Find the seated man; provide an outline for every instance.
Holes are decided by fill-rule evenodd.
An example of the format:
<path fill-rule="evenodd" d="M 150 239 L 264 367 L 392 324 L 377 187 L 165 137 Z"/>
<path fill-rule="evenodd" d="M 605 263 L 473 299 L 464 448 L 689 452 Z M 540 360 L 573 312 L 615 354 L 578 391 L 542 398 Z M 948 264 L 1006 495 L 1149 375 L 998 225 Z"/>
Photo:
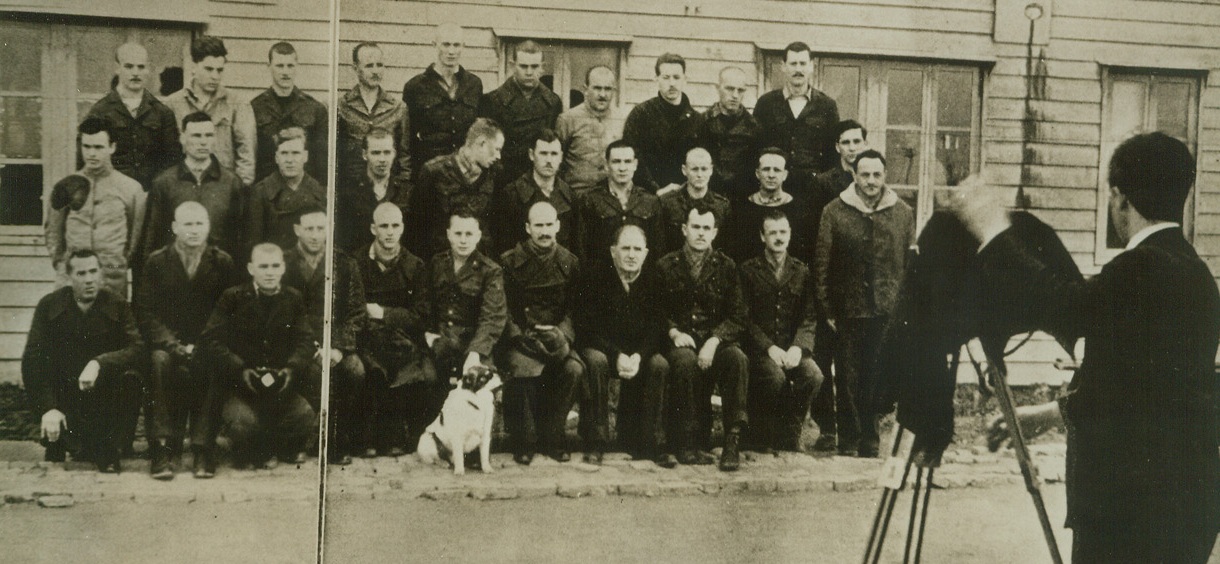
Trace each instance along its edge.
<path fill-rule="evenodd" d="M 544 200 L 529 207 L 525 229 L 530 238 L 500 256 L 510 317 L 497 356 L 505 377 L 504 398 L 504 418 L 507 429 L 514 442 L 514 461 L 528 466 L 539 447 L 558 462 L 567 462 L 570 457 L 565 444 L 566 417 L 575 401 L 575 393 L 584 371 L 583 364 L 572 347 L 575 336 L 571 315 L 578 298 L 579 262 L 575 255 L 555 240 L 561 227 L 555 207 Z"/>
<path fill-rule="evenodd" d="M 211 374 L 195 355 L 201 332 L 221 294 L 240 280 L 233 260 L 228 254 L 208 242 L 210 224 L 207 209 L 197 202 L 188 200 L 177 207 L 172 225 L 175 241 L 150 255 L 132 303 L 140 329 L 152 352 L 145 414 L 152 459 L 151 472 L 155 479 L 170 480 L 180 465 L 186 426 L 190 423 L 194 473 L 199 478 L 211 477 L 215 471 L 213 420 L 205 415 L 214 413 L 216 396 Z"/>
<path fill-rule="evenodd" d="M 760 232 L 766 246 L 765 255 L 747 260 L 740 268 L 742 292 L 748 307 L 747 341 L 751 367 L 748 403 L 753 443 L 760 451 L 779 450 L 800 451 L 801 428 L 813 397 L 822 384 L 823 376 L 813 359 L 816 318 L 816 300 L 812 292 L 809 266 L 787 253 L 792 230 L 783 211 L 774 210 L 764 217 Z"/>
<path fill-rule="evenodd" d="M 401 245 L 404 228 L 402 209 L 392 202 L 382 202 L 373 210 L 371 230 L 374 240 L 372 244 L 356 253 L 357 269 L 364 288 L 368 321 L 360 342 L 360 349 L 364 354 L 368 374 L 356 404 L 361 421 L 353 423 L 368 458 L 382 453 L 394 456 L 413 450 L 428 424 L 431 403 L 437 384 L 436 370 L 424 339 L 429 314 L 428 279 L 424 262 Z"/>
<path fill-rule="evenodd" d="M 328 443 L 332 460 L 344 464 L 350 462 L 348 437 L 351 433 L 350 419 L 357 407 L 352 405 L 356 392 L 363 385 L 365 366 L 356 352 L 356 339 L 367 321 L 363 288 L 353 260 L 340 250 L 336 249 L 330 254 L 333 262 L 332 313 L 330 331 L 331 400 L 332 409 L 328 419 L 332 440 Z M 312 333 L 319 361 L 323 337 L 326 293 L 326 241 L 329 224 L 324 207 L 311 206 L 300 211 L 293 225 L 295 245 L 284 253 L 285 264 L 284 285 L 300 291 L 306 303 Z M 321 398 L 321 365 L 317 364 L 316 369 L 308 372 L 309 378 L 299 389 L 316 412 L 320 409 Z"/>
<path fill-rule="evenodd" d="M 317 369 L 313 357 L 316 348 L 309 324 L 307 306 L 297 289 L 281 285 L 285 269 L 282 249 L 270 242 L 254 246 L 247 269 L 254 281 L 231 287 L 223 293 L 202 334 L 204 361 L 214 370 L 226 397 L 222 415 L 221 431 L 229 440 L 235 466 L 274 467 L 277 459 L 297 460 L 310 436 L 316 420 L 315 412 L 300 391 L 302 381 L 310 380 L 309 371 Z"/>
<path fill-rule="evenodd" d="M 429 332 L 425 334 L 426 342 L 434 354 L 441 382 L 446 383 L 478 365 L 491 366 L 491 354 L 508 321 L 502 268 L 477 250 L 482 236 L 478 219 L 468 211 L 460 211 L 450 216 L 446 232 L 450 248 L 437 254 L 431 260 L 428 283 L 431 302 Z M 428 411 L 430 417 L 435 417 L 443 403 L 448 386 L 437 386 Z"/>
<path fill-rule="evenodd" d="M 274 155 L 277 170 L 261 180 L 250 189 L 245 242 L 249 245 L 265 242 L 274 243 L 284 249 L 291 248 L 296 242 L 293 227 L 295 220 L 303 210 L 317 207 L 326 208 L 326 187 L 305 172 L 309 157 L 305 130 L 299 127 L 289 127 L 275 134 L 272 138 L 276 146 Z"/>
<path fill-rule="evenodd" d="M 684 464 L 710 464 L 714 459 L 699 449 L 710 450 L 712 421 L 711 396 L 718 385 L 723 401 L 723 424 L 725 440 L 719 467 L 726 471 L 738 470 L 740 433 L 747 422 L 746 405 L 747 358 L 736 343 L 745 327 L 746 314 L 735 262 L 711 246 L 718 232 L 718 219 L 712 207 L 699 201 L 690 211 L 682 230 L 686 242 L 682 248 L 663 257 L 658 264 L 662 287 L 662 301 L 668 322 L 670 378 L 667 384 L 667 433 L 670 449 L 678 451 L 678 461 Z"/>
<path fill-rule="evenodd" d="M 580 433 L 585 445 L 584 462 L 600 465 L 609 437 L 609 384 L 612 377 L 620 380 L 620 396 L 617 413 L 617 435 L 620 445 L 637 459 L 654 459 L 661 467 L 672 468 L 678 463 L 674 455 L 662 452 L 662 406 L 668 363 L 661 353 L 665 329 L 659 282 L 651 266 L 645 272 L 645 260 L 649 250 L 645 231 L 637 225 L 628 224 L 620 227 L 610 250 L 612 266 L 603 261 L 592 260 L 598 268 L 590 273 L 584 285 L 584 298 L 578 312 L 582 356 L 586 363 L 586 394 L 581 400 Z"/>
<path fill-rule="evenodd" d="M 125 299 L 101 287 L 101 270 L 96 253 L 88 250 L 76 250 L 67 257 L 64 267 L 71 284 L 42 298 L 36 308 L 22 359 L 23 383 L 36 411 L 40 412 L 45 461 L 62 462 L 69 450 L 76 460 L 93 460 L 101 472 L 119 472 L 124 427 L 132 406 L 138 409 L 140 389 L 139 377 L 133 370 L 144 351 L 135 320 Z"/>

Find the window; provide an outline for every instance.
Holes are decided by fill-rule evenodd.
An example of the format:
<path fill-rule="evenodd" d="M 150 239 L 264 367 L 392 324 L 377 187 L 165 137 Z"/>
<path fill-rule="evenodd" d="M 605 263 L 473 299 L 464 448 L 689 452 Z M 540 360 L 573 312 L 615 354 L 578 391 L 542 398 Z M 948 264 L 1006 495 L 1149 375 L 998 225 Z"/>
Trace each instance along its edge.
<path fill-rule="evenodd" d="M 1108 164 L 1114 149 L 1124 140 L 1138 133 L 1159 131 L 1183 141 L 1193 153 L 1197 155 L 1197 133 L 1199 80 L 1197 76 L 1156 71 L 1130 71 L 1115 69 L 1107 69 L 1104 76 L 1103 120 L 1099 169 L 1096 262 L 1102 265 L 1124 248 L 1109 220 L 1108 207 L 1109 197 Z M 1193 193 L 1187 202 L 1185 231 L 1190 233 L 1194 197 Z"/>
<path fill-rule="evenodd" d="M 535 40 L 541 45 L 543 53 L 543 69 L 542 83 L 560 96 L 566 110 L 583 102 L 584 96 L 585 77 L 588 70 L 596 66 L 606 66 L 613 70 L 621 85 L 620 59 L 622 55 L 620 44 L 589 41 L 545 41 Z M 513 50 L 524 40 L 514 39 L 504 43 L 504 75 L 506 79 L 512 75 Z"/>
<path fill-rule="evenodd" d="M 919 226 L 925 223 L 950 189 L 978 169 L 980 146 L 981 70 L 975 66 L 952 64 L 935 64 L 885 60 L 818 57 L 814 62 L 813 85 L 837 101 L 841 118 L 859 120 L 869 131 L 869 144 L 886 155 L 888 184 L 916 210 Z M 782 51 L 765 51 L 762 79 L 766 90 L 780 88 L 785 80 L 782 70 Z"/>
<path fill-rule="evenodd" d="M 151 66 L 148 87 L 154 94 L 159 94 L 159 73 L 167 67 L 184 67 L 191 34 L 188 30 L 109 26 L 85 26 L 4 21 L 0 23 L 0 33 L 6 40 L 0 43 L 0 60 L 5 61 L 4 72 L 0 72 L 0 225 L 37 225 L 42 222 L 43 196 L 56 181 L 74 170 L 76 127 L 96 101 L 109 91 L 115 67 L 113 50 L 126 41 L 136 41 L 147 47 Z"/>

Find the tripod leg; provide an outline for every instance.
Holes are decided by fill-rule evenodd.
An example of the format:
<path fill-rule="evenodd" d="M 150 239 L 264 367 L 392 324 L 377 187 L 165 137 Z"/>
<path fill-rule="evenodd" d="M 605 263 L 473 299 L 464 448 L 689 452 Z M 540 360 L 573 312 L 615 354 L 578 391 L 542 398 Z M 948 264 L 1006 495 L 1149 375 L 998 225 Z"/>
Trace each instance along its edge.
<path fill-rule="evenodd" d="M 882 494 L 881 499 L 877 507 L 872 524 L 870 535 L 865 555 L 863 560 L 863 564 L 869 564 L 877 541 L 878 528 L 883 514 L 889 498 L 891 494 L 896 495 L 896 492 L 888 488 L 884 488 Z"/>
<path fill-rule="evenodd" d="M 898 489 L 905 483 L 910 467 L 909 458 L 898 488 L 884 487 L 874 518 L 866 551 L 862 563 L 867 564 L 877 561 L 880 555 L 881 547 L 892 512 Z M 900 451 L 904 429 L 899 425 L 895 431 L 895 436 L 893 446 L 891 450 L 891 458 L 896 457 Z M 882 525 L 878 536 L 878 525 Z"/>
<path fill-rule="evenodd" d="M 920 564 L 924 534 L 926 526 L 930 495 L 933 488 L 933 480 L 934 468 L 929 467 L 925 487 L 923 505 L 915 551 L 914 564 Z"/>
<path fill-rule="evenodd" d="M 920 490 L 923 480 L 924 474 L 924 470 L 921 466 L 917 471 L 914 485 L 907 533 L 904 550 L 904 564 L 908 564 L 910 560 L 913 539 L 915 531 L 916 520 L 919 514 L 918 510 L 920 498 Z"/>

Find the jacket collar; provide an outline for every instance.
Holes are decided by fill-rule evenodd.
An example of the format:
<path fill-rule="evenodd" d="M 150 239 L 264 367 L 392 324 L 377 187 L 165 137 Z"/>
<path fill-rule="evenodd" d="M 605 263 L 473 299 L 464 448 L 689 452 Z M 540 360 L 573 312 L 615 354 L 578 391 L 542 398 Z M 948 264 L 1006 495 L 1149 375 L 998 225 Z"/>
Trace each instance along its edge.
<path fill-rule="evenodd" d="M 743 106 L 736 114 L 731 114 L 724 109 L 720 102 L 716 102 L 708 109 L 708 115 L 712 117 L 728 116 L 733 117 L 744 117 L 750 113 Z"/>
<path fill-rule="evenodd" d="M 525 179 L 524 188 L 517 191 L 517 196 L 522 204 L 529 204 L 533 198 L 535 194 L 541 194 L 541 188 L 534 179 L 533 171 L 524 174 Z M 570 187 L 557 175 L 554 180 L 552 198 L 556 195 L 560 195 L 563 200 L 570 204 L 573 199 Z"/>
<path fill-rule="evenodd" d="M 393 106 L 395 101 L 385 89 L 379 86 L 379 95 L 375 103 L 373 108 L 365 108 L 361 94 L 359 84 L 356 84 L 345 93 L 342 99 L 343 105 L 362 113 L 367 116 L 371 116 L 380 113 L 384 106 Z"/>
<path fill-rule="evenodd" d="M 855 183 L 854 182 L 839 194 L 840 199 L 850 206 L 865 214 L 875 213 L 896 205 L 898 198 L 897 193 L 886 185 L 875 209 L 870 208 L 862 199 L 856 191 Z"/>
<path fill-rule="evenodd" d="M 219 180 L 221 176 L 221 172 L 220 165 L 215 155 L 210 155 L 210 165 L 204 171 L 202 178 L 202 182 Z M 189 181 L 194 183 L 195 178 L 186 164 L 185 159 L 178 162 L 178 176 L 180 180 Z"/>
<path fill-rule="evenodd" d="M 94 303 L 86 314 L 95 312 L 115 321 L 121 320 L 121 313 L 116 304 L 121 305 L 125 302 L 118 301 L 117 297 L 105 288 L 100 288 Z M 55 291 L 53 300 L 49 303 L 48 314 L 48 319 L 54 319 L 67 312 L 71 308 L 79 310 L 75 303 L 72 287 L 68 286 Z"/>
<path fill-rule="evenodd" d="M 222 85 L 217 87 L 216 93 L 210 99 L 207 105 L 201 105 L 200 98 L 193 88 L 193 84 L 188 84 L 184 89 L 184 99 L 188 101 L 193 107 L 202 111 L 207 106 L 221 103 L 227 99 L 227 89 Z"/>
<path fill-rule="evenodd" d="M 131 117 L 132 113 L 127 108 L 116 89 L 111 89 L 98 103 L 109 109 Z M 152 105 L 158 100 L 146 89 L 144 89 L 141 96 L 141 101 L 135 112 L 133 117 L 137 119 L 152 109 Z"/>

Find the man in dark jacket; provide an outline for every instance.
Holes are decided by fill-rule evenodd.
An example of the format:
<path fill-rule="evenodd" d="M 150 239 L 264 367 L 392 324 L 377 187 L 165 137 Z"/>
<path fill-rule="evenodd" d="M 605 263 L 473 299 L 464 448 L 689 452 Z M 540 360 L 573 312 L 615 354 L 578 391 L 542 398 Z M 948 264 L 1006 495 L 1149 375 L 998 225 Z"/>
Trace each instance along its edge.
<path fill-rule="evenodd" d="M 317 371 L 314 340 L 304 299 L 296 289 L 281 284 L 285 269 L 283 253 L 275 244 L 263 243 L 252 248 L 248 270 L 254 281 L 233 286 L 223 293 L 201 335 L 203 359 L 216 374 L 225 398 L 221 419 L 221 433 L 228 437 L 235 466 L 274 467 L 278 460 L 289 462 L 299 461 L 316 422 L 316 414 L 301 392 L 304 383 L 315 377 L 309 374 Z"/>
<path fill-rule="evenodd" d="M 87 118 L 99 118 L 108 122 L 115 147 L 111 160 L 115 169 L 139 182 L 148 192 L 156 175 L 176 163 L 181 157 L 178 127 L 172 110 L 145 88 L 148 74 L 151 70 L 146 49 L 137 43 L 125 43 L 115 50 L 117 85 L 91 108 Z"/>
<path fill-rule="evenodd" d="M 305 171 L 309 159 L 307 134 L 300 127 L 290 127 L 277 133 L 268 141 L 275 146 L 274 157 L 277 170 L 264 178 L 251 188 L 247 215 L 245 240 L 248 246 L 264 242 L 271 242 L 285 249 L 295 246 L 294 222 L 303 210 L 319 207 L 326 208 L 327 189 Z"/>
<path fill-rule="evenodd" d="M 735 202 L 748 196 L 753 185 L 753 173 L 757 163 L 762 128 L 755 117 L 742 105 L 747 91 L 747 77 L 745 72 L 738 67 L 730 66 L 721 70 L 717 87 L 719 100 L 701 115 L 700 122 L 695 135 L 695 145 L 706 149 L 711 154 L 715 169 L 711 184 L 712 188 Z"/>
<path fill-rule="evenodd" d="M 393 136 L 388 130 L 375 128 L 366 135 L 363 142 L 362 156 L 366 164 L 360 175 L 353 177 L 340 176 L 336 186 L 334 246 L 350 253 L 357 253 L 373 241 L 368 227 L 372 222 L 373 210 L 382 203 L 396 204 L 405 215 L 411 195 L 410 187 L 399 177 L 391 176 L 396 154 Z"/>
<path fill-rule="evenodd" d="M 287 42 L 277 42 L 268 50 L 269 66 L 272 83 L 270 87 L 252 99 L 250 105 L 254 114 L 257 136 L 255 160 L 255 177 L 256 183 L 277 171 L 277 154 L 278 142 L 275 136 L 287 128 L 301 128 L 304 132 L 304 138 L 308 140 L 306 174 L 315 179 L 325 179 L 327 175 L 327 149 L 329 126 L 327 107 L 295 86 L 298 59 L 294 46 Z"/>
<path fill-rule="evenodd" d="M 836 101 L 812 86 L 811 81 L 813 70 L 810 48 L 802 42 L 794 42 L 785 47 L 783 71 L 788 79 L 782 88 L 770 91 L 759 97 L 754 110 L 754 116 L 762 127 L 762 145 L 778 147 L 789 154 L 793 180 L 798 188 L 794 192 L 807 191 L 814 175 L 835 165 L 835 153 L 831 149 L 833 142 L 829 136 L 830 129 L 840 120 Z"/>
<path fill-rule="evenodd" d="M 913 210 L 885 185 L 885 159 L 878 151 L 869 150 L 861 153 L 853 164 L 855 182 L 826 207 L 821 221 L 815 258 L 814 274 L 819 312 L 838 336 L 835 358 L 838 446 L 839 454 L 873 457 L 878 456 L 879 440 L 873 394 L 876 381 L 873 366 L 883 329 L 896 302 L 906 263 L 906 256 L 914 241 L 915 220 Z"/>
<path fill-rule="evenodd" d="M 685 154 L 692 144 L 699 117 L 683 90 L 686 84 L 686 60 L 679 55 L 667 52 L 657 59 L 654 68 L 659 91 L 658 95 L 635 106 L 628 115 L 623 130 L 623 141 L 635 148 L 639 166 L 635 176 L 635 183 L 653 192 L 681 184 L 684 180 L 681 169 Z"/>
<path fill-rule="evenodd" d="M 1218 454 L 1215 359 L 1220 332 L 1220 297 L 1212 273 L 1182 233 L 1183 209 L 1195 180 L 1195 158 L 1182 142 L 1158 132 L 1129 138 L 1114 151 L 1109 167 L 1109 221 L 1128 246 L 1095 276 L 1082 282 L 1054 274 L 1013 231 L 997 190 L 978 187 L 953 208 L 982 246 L 983 302 L 1025 309 L 1064 338 L 1085 338 L 1084 359 L 1065 396 L 1049 404 L 1019 408 L 1018 415 L 1027 437 L 1067 423 L 1067 526 L 1073 530 L 1072 562 L 1166 562 L 1203 564 L 1209 560 L 1220 525 L 1220 458 Z M 998 421 L 992 425 L 993 448 L 1007 436 L 1007 429 Z"/>
<path fill-rule="evenodd" d="M 23 383 L 36 413 L 40 413 L 45 460 L 62 463 L 68 450 L 79 460 L 93 460 L 101 472 L 119 472 L 120 454 L 127 420 L 132 410 L 139 410 L 140 378 L 137 372 L 144 350 L 137 326 L 126 300 L 101 287 L 98 257 L 90 250 L 77 250 L 64 263 L 72 285 L 47 294 L 37 305 L 22 358 Z"/>
<path fill-rule="evenodd" d="M 731 220 L 731 204 L 726 196 L 710 189 L 714 168 L 711 154 L 703 147 L 695 147 L 688 151 L 682 167 L 685 182 L 676 189 L 659 197 L 664 219 L 664 241 L 667 246 L 661 248 L 662 253 L 679 249 L 684 240 L 683 227 L 687 221 L 690 210 L 701 203 L 714 211 L 721 225 Z"/>
<path fill-rule="evenodd" d="M 670 347 L 666 355 L 670 366 L 670 380 L 667 386 L 667 435 L 670 449 L 678 452 L 678 461 L 684 464 L 710 464 L 715 460 L 704 451 L 711 449 L 712 414 L 710 402 L 713 390 L 718 386 L 723 402 L 722 412 L 725 441 L 719 467 L 725 471 L 738 470 L 740 463 L 740 434 L 747 423 L 746 396 L 748 360 L 737 344 L 746 324 L 746 312 L 735 262 L 711 246 L 718 232 L 719 219 L 709 206 L 699 202 L 690 212 L 683 230 L 686 245 L 661 259 L 657 265 L 662 286 L 662 304 L 666 314 Z"/>
<path fill-rule="evenodd" d="M 577 228 L 575 195 L 567 183 L 557 176 L 563 153 L 563 147 L 554 131 L 545 128 L 540 133 L 529 153 L 532 169 L 505 187 L 501 194 L 496 208 L 501 219 L 498 223 L 497 243 L 504 250 L 510 249 L 521 242 L 527 241 L 529 237 L 523 228 L 528 222 L 527 212 L 537 202 L 547 202 L 557 211 L 558 230 L 554 241 L 572 251 Z"/>
<path fill-rule="evenodd" d="M 447 238 L 448 218 L 461 210 L 471 214 L 479 221 L 482 234 L 480 251 L 494 248 L 491 241 L 494 209 L 492 203 L 496 187 L 496 168 L 506 139 L 496 122 L 480 117 L 469 128 L 464 145 L 455 153 L 434 159 L 422 167 L 412 191 L 406 222 L 409 230 L 406 234 L 409 248 L 420 257 L 432 256 L 449 248 Z"/>
<path fill-rule="evenodd" d="M 634 184 L 633 178 L 638 164 L 633 147 L 621 139 L 609 144 L 606 149 L 606 160 L 609 173 L 607 178 L 593 188 L 581 194 L 577 199 L 578 257 L 588 266 L 595 264 L 609 264 L 608 249 L 613 246 L 619 229 L 624 225 L 630 224 L 639 226 L 644 230 L 650 244 L 655 248 L 663 246 L 663 215 L 659 198 Z"/>
<path fill-rule="evenodd" d="M 612 377 L 620 381 L 616 434 L 620 445 L 636 459 L 654 459 L 661 467 L 672 468 L 678 463 L 673 454 L 662 452 L 663 434 L 662 413 L 665 384 L 669 366 L 662 352 L 666 323 L 661 307 L 661 288 L 654 270 L 643 268 L 649 250 L 644 229 L 628 223 L 619 229 L 610 251 L 612 263 L 598 263 L 584 285 L 585 293 L 577 317 L 582 356 L 586 364 L 586 394 L 581 398 L 579 430 L 584 443 L 586 463 L 600 464 L 609 439 L 609 387 Z"/>
<path fill-rule="evenodd" d="M 810 271 L 802 261 L 788 254 L 791 229 L 788 219 L 781 211 L 773 211 L 764 217 L 759 233 L 767 248 L 764 255 L 748 259 L 740 268 L 742 291 L 749 311 L 747 350 L 751 359 L 751 375 L 748 395 L 752 437 L 761 450 L 777 449 L 800 452 L 801 429 L 811 401 L 823 382 L 823 376 L 812 358 L 815 340 L 816 308 Z"/>
<path fill-rule="evenodd" d="M 577 386 L 583 377 L 584 367 L 574 348 L 576 338 L 572 314 L 578 299 L 579 263 L 575 255 L 555 241 L 560 222 L 554 207 L 546 202 L 538 202 L 529 208 L 525 230 L 530 238 L 501 255 L 509 317 L 507 328 L 498 348 L 498 363 L 506 379 L 504 389 L 504 418 L 507 429 L 514 442 L 514 458 L 518 463 L 528 465 L 539 448 L 557 461 L 565 462 L 570 458 L 565 442 L 566 417 L 576 399 Z"/>
<path fill-rule="evenodd" d="M 197 202 L 187 201 L 178 206 L 172 226 L 175 240 L 148 257 L 141 283 L 137 285 L 133 305 L 141 332 L 152 352 L 145 415 L 152 457 L 151 472 L 154 478 L 170 480 L 180 465 L 186 427 L 189 422 L 194 475 L 200 478 L 211 477 L 215 471 L 215 454 L 210 440 L 215 422 L 210 416 L 219 408 L 216 386 L 211 373 L 197 355 L 202 330 L 222 292 L 240 281 L 232 257 L 208 242 L 210 225 L 206 208 Z"/>
<path fill-rule="evenodd" d="M 357 265 L 365 292 L 368 321 L 359 346 L 366 360 L 367 375 L 361 396 L 366 415 L 361 423 L 359 440 L 365 448 L 365 457 L 381 454 L 396 455 L 414 449 L 425 428 L 432 421 L 428 417 L 431 403 L 438 380 L 433 362 L 424 338 L 430 313 L 429 286 L 425 263 L 402 246 L 403 220 L 402 210 L 390 202 L 377 205 L 370 224 L 375 241 L 356 255 Z"/>
<path fill-rule="evenodd" d="M 502 186 L 516 179 L 530 170 L 531 164 L 527 152 L 542 129 L 554 129 L 558 116 L 563 110 L 563 104 L 559 96 L 540 83 L 543 73 L 543 54 L 540 46 L 531 39 L 518 44 L 513 50 L 512 76 L 499 87 L 483 97 L 480 104 L 479 115 L 493 120 L 502 127 L 505 139 L 503 151 L 503 167 L 498 185 Z"/>
<path fill-rule="evenodd" d="M 483 89 L 481 79 L 461 66 L 460 61 L 465 42 L 463 28 L 449 23 L 438 25 L 434 41 L 438 54 L 437 60 L 421 73 L 410 79 L 403 87 L 403 101 L 407 107 L 413 130 L 410 144 L 413 162 L 417 163 L 416 171 L 431 159 L 455 152 L 463 143 L 466 131 L 476 118 Z"/>

